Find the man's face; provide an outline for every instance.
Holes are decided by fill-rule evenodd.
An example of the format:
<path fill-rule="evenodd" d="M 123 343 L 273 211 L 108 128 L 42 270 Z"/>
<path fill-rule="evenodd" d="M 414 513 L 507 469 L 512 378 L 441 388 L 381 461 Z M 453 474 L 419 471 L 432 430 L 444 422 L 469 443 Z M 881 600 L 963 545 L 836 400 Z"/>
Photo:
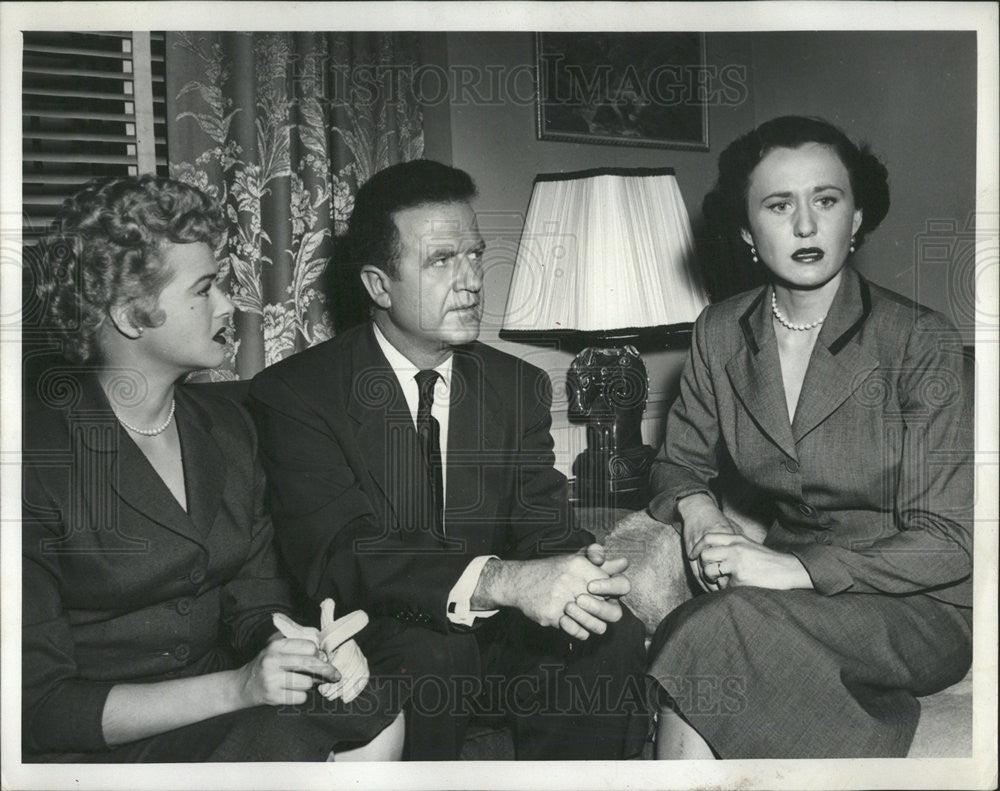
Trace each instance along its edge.
<path fill-rule="evenodd" d="M 376 320 L 388 339 L 413 362 L 421 367 L 429 367 L 443 360 L 454 346 L 472 342 L 478 337 L 482 313 L 483 255 L 485 244 L 479 232 L 474 212 L 467 202 L 429 203 L 397 212 L 394 217 L 400 240 L 396 278 L 382 278 L 386 299 Z"/>

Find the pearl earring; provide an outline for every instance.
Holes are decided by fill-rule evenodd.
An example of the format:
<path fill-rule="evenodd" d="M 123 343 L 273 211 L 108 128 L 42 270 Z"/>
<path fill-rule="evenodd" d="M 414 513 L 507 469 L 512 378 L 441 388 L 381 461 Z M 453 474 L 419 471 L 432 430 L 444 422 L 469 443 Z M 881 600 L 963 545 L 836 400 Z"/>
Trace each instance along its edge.
<path fill-rule="evenodd" d="M 759 260 L 755 246 L 751 246 L 751 256 L 754 263 L 759 263 Z"/>
<path fill-rule="evenodd" d="M 850 253 L 854 253 L 855 251 L 855 239 L 854 235 L 852 235 L 850 247 Z"/>

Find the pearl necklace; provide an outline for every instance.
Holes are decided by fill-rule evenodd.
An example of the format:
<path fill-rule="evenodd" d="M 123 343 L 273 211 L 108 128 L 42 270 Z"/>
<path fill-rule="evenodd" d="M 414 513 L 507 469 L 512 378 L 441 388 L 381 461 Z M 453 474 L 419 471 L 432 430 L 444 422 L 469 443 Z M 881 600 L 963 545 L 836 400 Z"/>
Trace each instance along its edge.
<path fill-rule="evenodd" d="M 809 330 L 822 324 L 824 320 L 823 317 L 811 323 L 805 324 L 795 324 L 787 320 L 780 311 L 777 305 L 775 292 L 772 291 L 771 303 L 773 316 L 785 327 L 790 330 L 797 331 L 804 331 Z"/>
<path fill-rule="evenodd" d="M 164 432 L 170 424 L 173 418 L 176 404 L 174 399 L 172 399 L 170 411 L 166 420 L 161 426 L 151 429 L 141 429 L 133 426 L 116 414 L 116 418 L 122 426 L 131 431 L 138 434 L 149 437 L 156 436 Z"/>

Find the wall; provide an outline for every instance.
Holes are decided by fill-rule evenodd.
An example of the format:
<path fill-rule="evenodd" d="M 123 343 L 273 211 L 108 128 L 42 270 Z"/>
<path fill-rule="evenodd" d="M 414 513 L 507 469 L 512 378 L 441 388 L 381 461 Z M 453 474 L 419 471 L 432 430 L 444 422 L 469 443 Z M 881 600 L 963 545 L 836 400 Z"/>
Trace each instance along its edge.
<path fill-rule="evenodd" d="M 937 256 L 938 242 L 956 244 L 955 233 L 940 229 L 966 230 L 974 215 L 976 166 L 976 44 L 974 32 L 886 32 L 754 33 L 751 43 L 752 71 L 751 99 L 756 123 L 787 113 L 818 114 L 839 125 L 855 139 L 867 140 L 889 169 L 892 200 L 891 212 L 855 258 L 859 270 L 874 281 L 946 314 L 961 328 L 966 343 L 973 343 L 974 303 L 970 300 L 974 262 L 973 256 Z"/>
<path fill-rule="evenodd" d="M 487 309 L 482 338 L 489 343 L 531 360 L 549 372 L 554 384 L 553 433 L 560 467 L 569 475 L 572 459 L 587 445 L 582 427 L 570 425 L 565 414 L 565 376 L 573 355 L 569 352 L 505 342 L 498 338 L 519 235 L 535 175 L 545 172 L 569 171 L 601 166 L 638 167 L 673 167 L 692 220 L 698 222 L 701 198 L 714 181 L 716 153 L 541 141 L 535 140 L 535 112 L 533 86 L 520 75 L 531 75 L 523 69 L 534 63 L 534 36 L 530 33 L 449 33 L 447 51 L 451 74 L 460 74 L 463 68 L 500 67 L 505 75 L 512 75 L 510 90 L 496 102 L 463 101 L 454 89 L 451 104 L 451 162 L 473 174 L 480 192 L 476 205 L 482 231 L 488 242 L 486 286 Z M 645 441 L 655 446 L 660 442 L 663 414 L 674 393 L 684 357 L 684 351 L 643 352 L 649 373 L 651 394 L 643 429 Z M 749 105 L 710 108 L 709 127 L 712 141 L 728 140 L 753 123 Z M 749 42 L 721 35 L 710 37 L 706 55 L 707 63 L 749 62 Z"/>
<path fill-rule="evenodd" d="M 529 359 L 550 372 L 556 392 L 552 423 L 560 467 L 568 474 L 573 457 L 586 445 L 583 431 L 566 420 L 563 384 L 571 353 L 502 341 L 498 337 L 518 238 L 535 174 L 603 166 L 673 167 L 697 235 L 701 222 L 700 202 L 714 181 L 718 154 L 734 138 L 764 120 L 788 112 L 820 115 L 842 126 L 854 138 L 867 138 L 890 168 L 894 202 L 888 218 L 857 255 L 857 265 L 870 279 L 948 313 L 972 339 L 967 291 L 973 272 L 956 269 L 951 260 L 932 262 L 919 257 L 918 248 L 932 219 L 962 230 L 973 212 L 975 195 L 975 34 L 874 32 L 712 33 L 706 36 L 706 60 L 709 65 L 735 64 L 747 69 L 746 99 L 733 106 L 709 107 L 710 151 L 702 152 L 540 141 L 535 139 L 535 110 L 529 70 L 535 59 L 532 33 L 435 33 L 428 54 L 452 76 L 450 100 L 430 107 L 426 126 L 427 154 L 470 171 L 481 190 L 476 206 L 489 247 L 486 262 L 487 309 L 482 340 Z M 643 353 L 650 372 L 651 395 L 643 432 L 650 445 L 659 443 L 663 414 L 676 388 L 684 352 Z"/>

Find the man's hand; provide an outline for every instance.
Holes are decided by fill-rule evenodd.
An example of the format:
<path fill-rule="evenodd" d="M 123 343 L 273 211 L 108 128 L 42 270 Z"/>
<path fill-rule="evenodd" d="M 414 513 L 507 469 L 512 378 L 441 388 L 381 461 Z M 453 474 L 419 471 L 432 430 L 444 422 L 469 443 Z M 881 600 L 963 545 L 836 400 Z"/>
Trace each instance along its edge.
<path fill-rule="evenodd" d="M 627 565 L 627 558 L 605 560 L 603 550 L 599 545 L 592 545 L 576 554 L 523 561 L 488 561 L 473 599 L 474 609 L 490 609 L 506 606 L 517 608 L 529 618 L 543 626 L 558 627 L 575 638 L 586 639 L 591 633 L 602 634 L 607 624 L 618 621 L 622 616 L 622 609 L 616 598 L 630 591 L 629 580 L 620 574 Z M 601 561 L 608 569 L 598 566 L 591 558 Z"/>
<path fill-rule="evenodd" d="M 704 590 L 712 592 L 725 588 L 728 583 L 727 576 L 715 574 L 711 575 L 705 573 L 705 567 L 694 553 L 695 548 L 705 535 L 709 533 L 739 535 L 740 531 L 722 512 L 708 494 L 699 493 L 680 499 L 676 506 L 681 516 L 683 527 L 682 535 L 685 553 L 695 578 Z"/>
<path fill-rule="evenodd" d="M 582 550 L 590 562 L 599 567 L 609 576 L 620 575 L 627 569 L 629 562 L 627 557 L 623 556 L 607 560 L 605 548 L 600 543 L 594 543 L 589 545 Z M 625 595 L 623 594 L 612 593 L 607 595 Z M 598 593 L 592 590 L 591 593 Z"/>
<path fill-rule="evenodd" d="M 628 590 L 628 580 L 620 576 L 615 580 L 587 556 L 592 554 L 603 563 L 603 547 L 598 550 L 592 546 L 574 555 L 526 561 L 518 567 L 513 605 L 542 626 L 557 626 L 571 636 L 584 640 L 592 633 L 603 634 L 608 622 L 615 622 L 622 617 L 621 607 L 616 600 L 606 601 L 597 597 L 607 595 L 624 595 Z"/>
<path fill-rule="evenodd" d="M 628 558 L 624 556 L 608 559 L 603 545 L 594 543 L 581 550 L 588 560 L 609 576 L 592 580 L 588 583 L 587 593 L 579 595 L 574 602 L 567 602 L 564 612 L 576 623 L 561 626 L 567 633 L 579 639 L 586 639 L 589 633 L 603 634 L 606 630 L 606 624 L 618 621 L 622 616 L 621 606 L 616 599 L 630 592 L 631 584 L 628 578 L 623 575 L 629 564 Z"/>

